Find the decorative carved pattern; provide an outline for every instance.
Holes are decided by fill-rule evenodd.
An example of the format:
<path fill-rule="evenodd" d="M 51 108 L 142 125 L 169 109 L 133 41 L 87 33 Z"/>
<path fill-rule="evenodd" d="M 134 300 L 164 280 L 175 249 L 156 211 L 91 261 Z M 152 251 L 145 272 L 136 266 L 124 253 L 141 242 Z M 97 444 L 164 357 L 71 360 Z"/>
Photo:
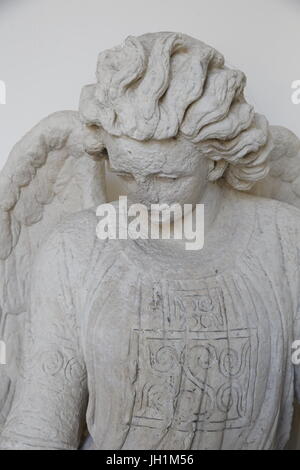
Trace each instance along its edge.
<path fill-rule="evenodd" d="M 225 310 L 223 306 L 222 292 L 217 288 L 212 288 L 208 294 L 207 289 L 193 290 L 184 290 L 175 292 L 173 296 L 171 291 L 169 294 L 169 298 L 171 325 L 175 329 L 187 326 L 191 329 L 198 331 L 214 329 L 215 330 L 223 330 L 226 326 Z"/>
<path fill-rule="evenodd" d="M 252 402 L 255 379 L 252 373 L 255 369 L 257 340 L 256 329 L 228 329 L 226 315 L 222 302 L 222 295 L 216 288 L 207 293 L 200 291 L 178 291 L 169 296 L 168 326 L 164 329 L 147 330 L 143 329 L 134 330 L 133 339 L 139 346 L 139 372 L 136 384 L 136 403 L 132 425 L 163 429 L 171 428 L 188 432 L 199 430 L 215 431 L 227 428 L 242 428 L 251 422 Z"/>

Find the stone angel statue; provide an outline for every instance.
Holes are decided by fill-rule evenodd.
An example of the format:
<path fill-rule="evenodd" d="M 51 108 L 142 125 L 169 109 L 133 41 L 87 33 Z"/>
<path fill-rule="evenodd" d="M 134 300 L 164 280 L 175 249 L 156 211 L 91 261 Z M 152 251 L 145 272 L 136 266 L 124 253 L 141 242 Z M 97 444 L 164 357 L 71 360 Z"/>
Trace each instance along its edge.
<path fill-rule="evenodd" d="M 0 229 L 0 333 L 7 346 L 7 365 L 0 365 L 0 445 L 2 449 L 80 449 L 87 429 L 89 436 L 85 449 L 283 449 L 289 437 L 295 392 L 300 397 L 299 367 L 292 359 L 292 343 L 300 337 L 300 140 L 287 129 L 269 126 L 265 117 L 256 113 L 244 98 L 245 74 L 225 66 L 223 56 L 211 47 L 184 34 L 165 32 L 127 38 L 124 44 L 99 54 L 96 83 L 83 88 L 78 112 L 60 112 L 45 119 L 14 148 L 1 174 Z M 205 242 L 202 250 L 186 251 L 180 239 L 98 239 L 96 207 L 105 201 L 105 161 L 121 181 L 130 201 L 146 204 L 205 204 Z"/>

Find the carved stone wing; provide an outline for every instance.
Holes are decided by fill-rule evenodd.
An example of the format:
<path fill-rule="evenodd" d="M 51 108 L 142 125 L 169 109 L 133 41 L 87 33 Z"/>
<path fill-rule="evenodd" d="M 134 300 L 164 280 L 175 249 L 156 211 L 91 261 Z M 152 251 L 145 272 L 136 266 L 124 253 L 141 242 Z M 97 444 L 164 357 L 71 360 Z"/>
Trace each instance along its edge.
<path fill-rule="evenodd" d="M 268 176 L 263 180 L 255 185 L 250 192 L 253 194 L 278 200 L 285 202 L 300 208 L 300 140 L 294 133 L 284 127 L 276 126 L 271 126 L 270 130 L 274 141 L 274 147 L 270 155 L 270 171 Z"/>
<path fill-rule="evenodd" d="M 14 392 L 14 384 L 20 361 L 20 353 L 22 346 L 22 336 L 29 286 L 30 272 L 36 251 L 51 228 L 69 213 L 92 207 L 105 202 L 104 161 L 99 152 L 94 152 L 95 158 L 91 158 L 84 149 L 85 128 L 80 124 L 78 112 L 64 111 L 51 115 L 43 120 L 14 147 L 0 176 L 0 331 L 1 351 L 0 360 L 4 361 L 4 353 L 6 348 L 6 364 L 0 364 L 0 433 L 10 407 Z"/>

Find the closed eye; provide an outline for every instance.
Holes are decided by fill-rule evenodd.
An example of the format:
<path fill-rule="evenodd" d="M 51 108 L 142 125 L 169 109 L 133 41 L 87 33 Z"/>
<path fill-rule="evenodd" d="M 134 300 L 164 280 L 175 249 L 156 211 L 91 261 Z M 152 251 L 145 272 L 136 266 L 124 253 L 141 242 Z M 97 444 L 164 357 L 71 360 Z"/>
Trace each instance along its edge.
<path fill-rule="evenodd" d="M 132 174 L 123 172 L 115 171 L 111 171 L 115 174 L 125 180 L 132 180 L 133 178 Z"/>
<path fill-rule="evenodd" d="M 109 168 L 110 172 L 111 172 L 117 175 L 117 176 L 124 177 L 131 177 L 131 178 L 133 177 L 131 173 L 122 171 L 120 170 L 115 169 L 111 167 Z"/>
<path fill-rule="evenodd" d="M 173 181 L 177 180 L 179 176 L 178 175 L 170 174 L 165 174 L 161 173 L 156 175 L 155 176 L 155 177 L 161 180 L 166 180 Z"/>

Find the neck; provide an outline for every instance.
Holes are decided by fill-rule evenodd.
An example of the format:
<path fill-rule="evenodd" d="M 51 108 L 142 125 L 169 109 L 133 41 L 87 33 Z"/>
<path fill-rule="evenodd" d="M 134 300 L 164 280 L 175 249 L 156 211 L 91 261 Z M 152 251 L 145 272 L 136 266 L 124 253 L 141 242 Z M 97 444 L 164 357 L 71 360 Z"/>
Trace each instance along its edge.
<path fill-rule="evenodd" d="M 186 216 L 184 222 L 186 226 L 191 228 L 192 232 L 192 236 L 195 236 L 197 241 L 197 246 L 203 246 L 201 241 L 207 238 L 212 229 L 222 207 L 222 203 L 224 200 L 224 194 L 225 188 L 219 184 L 208 183 L 201 196 L 198 201 L 197 205 L 204 205 L 204 215 L 202 212 L 201 208 L 195 206 L 193 211 Z M 187 239 L 191 236 L 191 232 L 188 234 L 184 229 L 184 237 L 182 238 L 174 236 L 176 240 L 174 240 L 178 247 L 181 245 L 186 249 Z M 175 221 L 174 226 L 174 232 L 182 233 L 181 224 L 178 225 Z M 196 247 L 189 249 L 197 249 Z M 204 233 L 203 230 L 203 224 L 204 226 Z"/>
<path fill-rule="evenodd" d="M 204 205 L 204 221 L 195 205 L 193 211 L 185 215 L 184 222 L 192 231 L 195 237 L 197 232 L 197 237 L 201 238 L 200 233 L 204 224 L 204 237 L 206 237 L 213 227 L 214 223 L 216 220 L 221 209 L 224 198 L 224 187 L 218 184 L 208 183 L 201 196 L 197 205 Z M 190 237 L 184 229 L 182 232 L 182 223 L 183 219 L 181 217 L 171 223 L 170 232 L 170 237 L 178 247 L 182 246 L 185 247 L 187 240 L 185 236 Z M 148 214 L 145 218 L 145 225 L 147 231 L 148 229 Z M 155 223 L 151 226 L 158 228 L 159 224 Z M 164 244 L 164 239 L 160 241 Z M 166 242 L 169 244 L 170 240 Z"/>
<path fill-rule="evenodd" d="M 204 204 L 204 236 L 206 237 L 212 228 L 216 220 L 221 209 L 224 198 L 224 194 L 225 188 L 219 184 L 208 183 L 203 192 L 197 204 Z M 174 222 L 175 225 L 171 224 L 170 231 L 171 237 L 178 247 L 182 244 L 184 245 L 186 241 L 185 237 L 175 237 L 174 241 L 174 234 L 178 229 L 180 234 L 182 232 L 179 228 L 183 226 Z M 147 237 L 149 227 L 148 222 L 151 225 L 148 211 L 145 214 L 141 215 L 140 222 L 141 222 L 140 231 Z M 194 220 L 195 207 L 193 212 L 189 213 L 186 217 Z M 192 229 L 197 232 L 197 228 L 195 227 L 193 222 L 191 222 Z M 157 231 L 160 224 L 154 223 Z M 171 243 L 169 239 L 168 244 Z M 151 231 L 152 233 L 153 225 Z"/>

